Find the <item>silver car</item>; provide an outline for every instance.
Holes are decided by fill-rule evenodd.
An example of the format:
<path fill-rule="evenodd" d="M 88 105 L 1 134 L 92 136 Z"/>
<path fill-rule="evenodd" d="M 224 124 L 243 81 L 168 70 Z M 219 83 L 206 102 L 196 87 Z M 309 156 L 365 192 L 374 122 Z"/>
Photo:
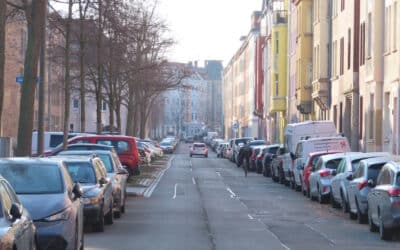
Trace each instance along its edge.
<path fill-rule="evenodd" d="M 320 156 L 314 168 L 310 170 L 311 172 L 309 179 L 309 196 L 313 201 L 316 197 L 320 204 L 325 202 L 330 195 L 331 189 L 331 181 L 342 159 L 346 157 L 345 156 L 353 153 L 338 153 L 336 154 L 332 154 L 324 155 Z"/>
<path fill-rule="evenodd" d="M 367 182 L 370 187 L 374 187 L 368 195 L 368 215 L 370 231 L 374 232 L 379 230 L 381 239 L 386 240 L 391 240 L 393 231 L 399 229 L 400 229 L 400 162 L 389 162 L 383 167 L 378 176 L 376 184 L 371 181 Z"/>
<path fill-rule="evenodd" d="M 332 204 L 338 203 L 342 208 L 343 212 L 348 212 L 349 209 L 347 188 L 349 184 L 350 180 L 346 178 L 359 168 L 358 167 L 361 160 L 376 157 L 390 157 L 390 154 L 385 152 L 370 152 L 372 153 L 367 153 L 351 154 L 347 155 L 340 163 L 338 168 L 336 172 L 336 176 L 332 180 L 331 186 Z"/>
<path fill-rule="evenodd" d="M 351 180 L 347 189 L 348 193 L 349 201 L 349 213 L 350 219 L 356 219 L 357 217 L 359 224 L 367 223 L 368 207 L 367 197 L 371 189 L 368 185 L 368 181 L 371 180 L 376 183 L 378 174 L 384 165 L 388 162 L 392 160 L 390 157 L 380 157 L 376 158 L 371 158 L 360 161 L 359 167 L 353 174 L 349 175 L 348 179 Z"/>

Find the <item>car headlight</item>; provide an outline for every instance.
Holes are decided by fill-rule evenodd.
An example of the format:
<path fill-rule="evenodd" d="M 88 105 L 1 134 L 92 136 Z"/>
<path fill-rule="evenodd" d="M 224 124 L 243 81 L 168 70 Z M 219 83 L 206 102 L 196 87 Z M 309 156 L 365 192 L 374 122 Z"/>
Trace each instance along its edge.
<path fill-rule="evenodd" d="M 69 219 L 71 210 L 72 209 L 68 208 L 56 214 L 50 216 L 46 218 L 44 218 L 45 221 L 50 222 L 65 220 L 65 221 Z"/>
<path fill-rule="evenodd" d="M 84 204 L 95 204 L 99 203 L 100 199 L 99 197 L 91 197 L 87 198 L 83 198 L 81 199 Z"/>

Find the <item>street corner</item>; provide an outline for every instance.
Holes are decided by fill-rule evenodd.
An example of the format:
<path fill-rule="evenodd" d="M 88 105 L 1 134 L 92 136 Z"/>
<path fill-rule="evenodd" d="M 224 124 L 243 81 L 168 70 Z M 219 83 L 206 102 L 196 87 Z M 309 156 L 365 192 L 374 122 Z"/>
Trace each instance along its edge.
<path fill-rule="evenodd" d="M 130 177 L 127 184 L 127 195 L 135 197 L 146 197 L 146 198 L 150 197 L 152 193 L 161 179 L 165 171 L 170 167 L 171 161 L 173 157 L 169 155 L 166 155 L 156 160 L 150 164 L 145 166 L 141 166 L 140 171 L 140 175 Z"/>

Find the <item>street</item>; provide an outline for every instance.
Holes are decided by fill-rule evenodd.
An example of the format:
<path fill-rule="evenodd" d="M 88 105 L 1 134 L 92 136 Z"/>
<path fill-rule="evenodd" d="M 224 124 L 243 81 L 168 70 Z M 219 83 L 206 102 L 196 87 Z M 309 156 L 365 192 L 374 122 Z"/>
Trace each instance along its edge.
<path fill-rule="evenodd" d="M 246 179 L 242 170 L 226 159 L 219 159 L 210 151 L 209 158 L 189 157 L 188 144 L 181 143 L 173 156 L 171 167 L 167 170 L 150 198 L 130 197 L 127 202 L 127 212 L 111 226 L 106 227 L 104 233 L 86 232 L 85 237 L 85 249 L 127 249 L 156 250 L 162 249 L 181 250 L 195 250 L 274 249 L 399 249 L 400 241 L 398 235 L 392 243 L 380 240 L 378 234 L 369 232 L 368 225 L 360 225 L 350 219 L 338 209 L 333 209 L 328 205 L 321 205 L 316 202 L 312 202 L 301 194 L 251 171 Z"/>

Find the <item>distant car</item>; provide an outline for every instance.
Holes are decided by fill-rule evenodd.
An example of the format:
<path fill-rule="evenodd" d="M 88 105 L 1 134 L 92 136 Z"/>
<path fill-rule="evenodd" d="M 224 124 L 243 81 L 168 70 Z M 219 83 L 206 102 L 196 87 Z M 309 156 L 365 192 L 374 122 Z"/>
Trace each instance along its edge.
<path fill-rule="evenodd" d="M 287 154 L 287 150 L 282 144 L 277 151 L 276 155 L 273 156 L 273 160 L 271 164 L 271 176 L 273 181 L 278 182 L 278 180 L 281 184 L 285 184 L 285 179 L 283 169 L 283 157 L 284 159 L 286 152 Z"/>
<path fill-rule="evenodd" d="M 257 170 L 257 164 L 256 162 L 259 156 L 259 154 L 262 150 L 262 149 L 266 147 L 267 146 L 262 144 L 260 145 L 256 145 L 250 146 L 250 147 L 252 151 L 252 155 L 250 157 L 250 165 L 249 170 L 252 170 L 256 171 L 260 173 L 261 171 L 261 169 Z"/>
<path fill-rule="evenodd" d="M 367 197 L 372 188 L 368 185 L 368 181 L 375 183 L 377 182 L 377 178 L 383 166 L 388 162 L 393 159 L 390 157 L 380 157 L 376 158 L 371 158 L 360 161 L 358 169 L 347 178 L 351 180 L 348 187 L 349 207 L 349 215 L 351 219 L 357 219 L 360 224 L 367 222 L 368 217 L 368 202 Z"/>
<path fill-rule="evenodd" d="M 394 231 L 400 229 L 400 166 L 399 162 L 389 162 L 383 167 L 378 176 L 376 185 L 372 180 L 368 182 L 368 185 L 373 188 L 369 193 L 367 198 L 368 202 L 368 215 L 370 231 L 374 232 L 379 230 L 381 239 L 386 240 L 391 240 Z"/>
<path fill-rule="evenodd" d="M 165 154 L 169 154 L 173 153 L 174 149 L 174 147 L 171 142 L 167 141 L 162 141 L 160 144 L 160 148 L 162 149 Z"/>
<path fill-rule="evenodd" d="M 191 146 L 190 151 L 190 157 L 194 156 L 195 155 L 200 155 L 205 157 L 206 159 L 208 156 L 208 150 L 207 146 L 203 143 L 195 143 Z"/>
<path fill-rule="evenodd" d="M 218 159 L 219 158 L 223 158 L 224 156 L 224 152 L 229 144 L 225 142 L 224 143 L 220 143 L 219 146 L 218 146 L 216 151 Z"/>
<path fill-rule="evenodd" d="M 279 150 L 280 144 L 275 144 L 273 145 L 267 145 L 267 147 L 263 149 L 262 154 L 263 152 L 262 167 L 262 174 L 266 177 L 270 177 L 271 175 L 271 166 L 274 154 L 275 155 L 276 155 L 278 148 Z"/>
<path fill-rule="evenodd" d="M 185 138 L 185 143 L 193 143 L 194 141 L 194 137 L 193 136 L 189 136 Z"/>
<path fill-rule="evenodd" d="M 126 194 L 126 190 L 128 175 L 128 173 L 123 167 L 119 160 L 118 156 L 114 153 L 107 151 L 66 151 L 59 154 L 65 156 L 98 156 L 103 162 L 107 172 L 107 181 L 112 184 L 113 196 L 113 205 L 114 217 L 118 218 L 125 212 Z"/>
<path fill-rule="evenodd" d="M 0 176 L 0 208 L 2 212 L 0 215 L 0 249 L 28 249 L 30 250 L 37 249 L 36 240 L 36 228 L 34 225 L 29 213 L 24 209 L 15 192 L 7 180 Z"/>
<path fill-rule="evenodd" d="M 83 204 L 80 198 L 82 195 L 82 187 L 78 184 L 74 184 L 63 161 L 43 158 L 11 158 L 9 159 L 0 159 L 0 173 L 11 185 L 17 194 L 23 205 L 31 215 L 37 230 L 38 249 L 83 249 L 84 236 L 83 231 Z"/>
<path fill-rule="evenodd" d="M 356 155 L 346 156 L 340 163 L 336 172 L 336 176 L 332 179 L 331 186 L 331 191 L 333 202 L 339 203 L 341 205 L 343 212 L 348 212 L 349 208 L 349 202 L 347 190 L 350 180 L 347 179 L 347 177 L 356 171 L 358 167 L 361 160 L 376 157 L 390 157 L 390 154 L 385 152 L 373 152 L 369 153 L 363 153 Z"/>
<path fill-rule="evenodd" d="M 93 225 L 94 231 L 103 233 L 105 224 L 113 224 L 113 195 L 112 184 L 107 181 L 107 173 L 104 164 L 100 158 L 83 156 L 84 157 L 57 156 L 57 158 L 64 161 L 74 183 L 80 183 L 83 190 L 82 200 L 84 204 L 84 220 L 85 224 Z"/>

